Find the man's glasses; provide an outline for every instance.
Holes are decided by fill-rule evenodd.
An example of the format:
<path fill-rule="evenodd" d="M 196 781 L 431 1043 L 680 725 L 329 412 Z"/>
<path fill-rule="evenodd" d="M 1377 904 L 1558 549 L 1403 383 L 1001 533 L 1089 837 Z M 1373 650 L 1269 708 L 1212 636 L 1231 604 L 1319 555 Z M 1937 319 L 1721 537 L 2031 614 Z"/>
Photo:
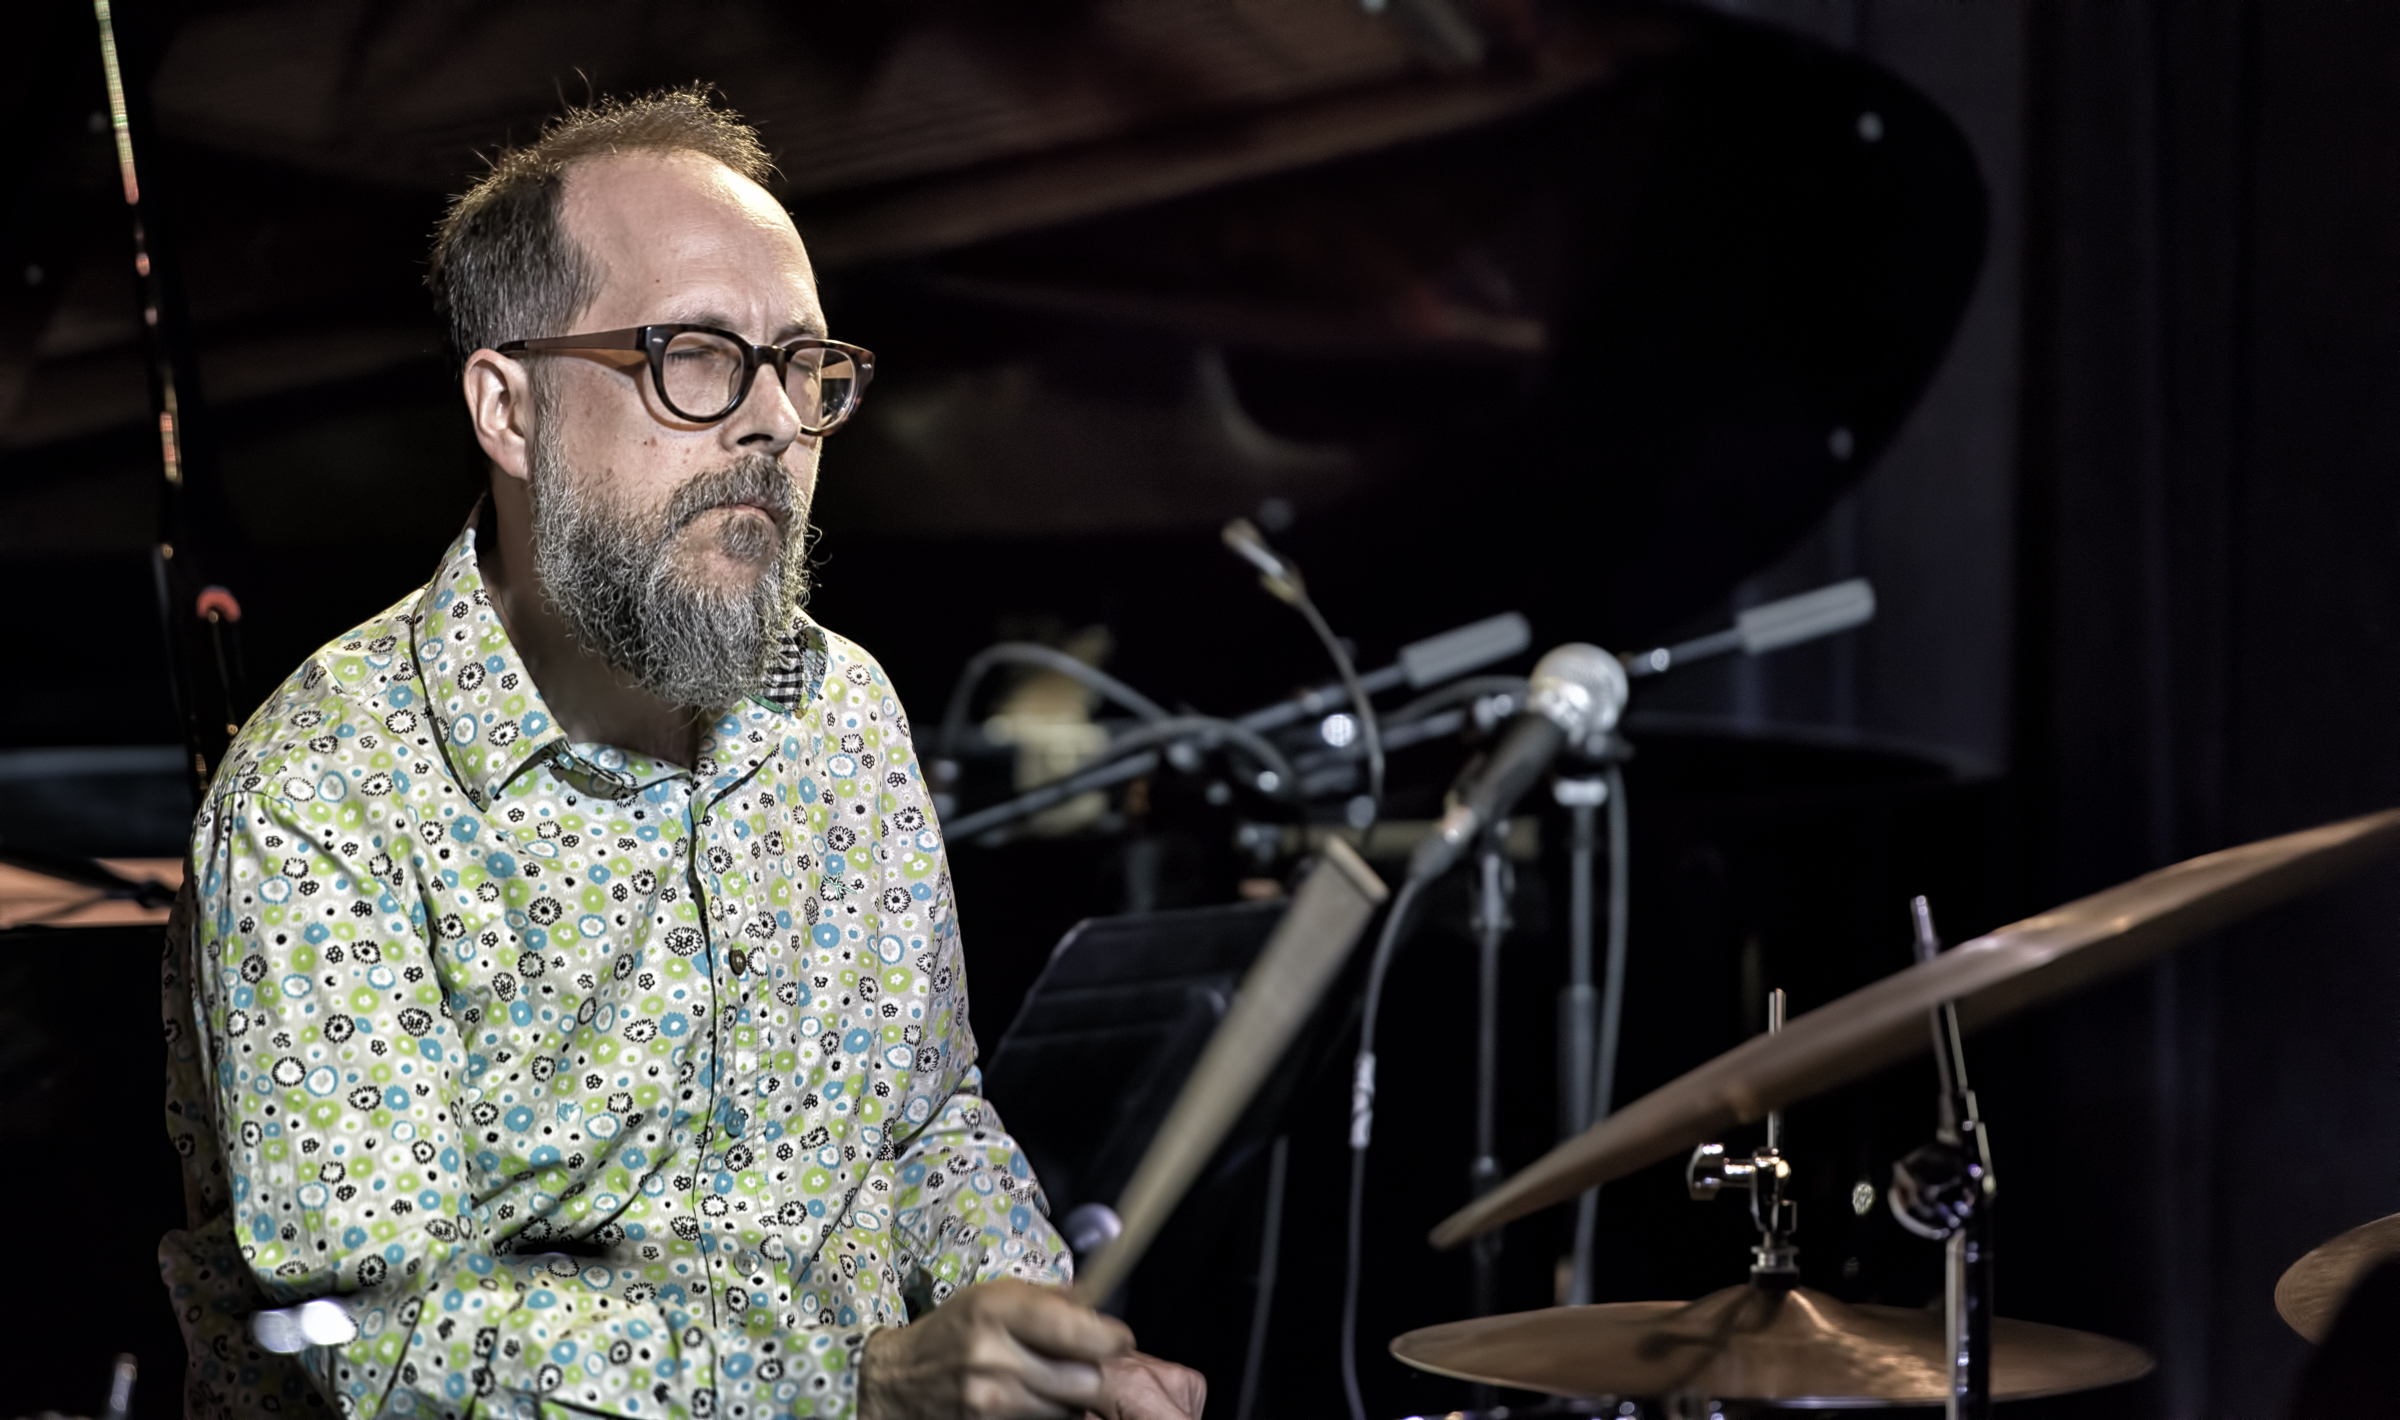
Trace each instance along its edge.
<path fill-rule="evenodd" d="M 731 415 L 744 401 L 762 364 L 773 366 L 801 420 L 803 435 L 824 436 L 840 426 L 855 410 L 874 369 L 874 354 L 858 346 L 819 338 L 800 338 L 778 345 L 754 345 L 729 331 L 694 324 L 653 324 L 605 332 L 509 341 L 495 347 L 499 354 L 570 350 L 623 350 L 644 352 L 660 399 L 676 416 L 695 423 L 712 423 Z"/>

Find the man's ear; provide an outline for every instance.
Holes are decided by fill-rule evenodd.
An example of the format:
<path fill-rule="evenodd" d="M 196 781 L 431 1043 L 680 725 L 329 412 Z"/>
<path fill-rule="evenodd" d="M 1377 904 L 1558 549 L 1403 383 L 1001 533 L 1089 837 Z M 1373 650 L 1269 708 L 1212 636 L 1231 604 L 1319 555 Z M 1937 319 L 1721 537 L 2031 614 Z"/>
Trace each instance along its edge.
<path fill-rule="evenodd" d="M 520 481 L 530 477 L 530 442 L 534 434 L 534 404 L 527 364 L 485 348 L 468 357 L 462 376 L 462 388 L 477 439 L 495 469 Z"/>

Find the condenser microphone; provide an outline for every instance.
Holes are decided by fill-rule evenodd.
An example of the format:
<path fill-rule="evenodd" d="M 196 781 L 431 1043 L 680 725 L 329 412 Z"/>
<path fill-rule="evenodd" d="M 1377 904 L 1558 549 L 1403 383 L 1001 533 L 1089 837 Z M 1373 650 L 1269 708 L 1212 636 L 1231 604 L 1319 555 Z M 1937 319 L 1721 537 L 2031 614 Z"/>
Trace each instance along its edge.
<path fill-rule="evenodd" d="M 1270 593 L 1287 602 L 1296 604 L 1305 593 L 1305 583 L 1297 567 L 1268 546 L 1258 528 L 1246 518 L 1235 518 L 1223 526 L 1221 536 L 1224 545 L 1259 571 L 1262 584 Z"/>
<path fill-rule="evenodd" d="M 1550 650 L 1537 663 L 1529 680 L 1526 706 L 1508 724 L 1491 756 L 1410 859 L 1410 878 L 1429 881 L 1447 871 L 1477 834 L 1503 817 L 1563 749 L 1614 728 L 1628 697 L 1627 679 L 1618 658 L 1588 643 L 1569 643 Z"/>

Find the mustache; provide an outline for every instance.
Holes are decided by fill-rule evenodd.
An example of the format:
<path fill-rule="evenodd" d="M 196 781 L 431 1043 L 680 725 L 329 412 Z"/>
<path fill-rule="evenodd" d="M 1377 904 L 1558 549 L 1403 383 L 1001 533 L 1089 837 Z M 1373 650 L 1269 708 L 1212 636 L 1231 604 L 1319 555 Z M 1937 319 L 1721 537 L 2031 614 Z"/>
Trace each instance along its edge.
<path fill-rule="evenodd" d="M 763 454 L 747 454 L 726 467 L 698 474 L 677 489 L 668 502 L 661 539 L 673 539 L 706 512 L 732 504 L 754 504 L 770 514 L 780 526 L 789 526 L 797 498 L 792 474 L 778 461 Z"/>

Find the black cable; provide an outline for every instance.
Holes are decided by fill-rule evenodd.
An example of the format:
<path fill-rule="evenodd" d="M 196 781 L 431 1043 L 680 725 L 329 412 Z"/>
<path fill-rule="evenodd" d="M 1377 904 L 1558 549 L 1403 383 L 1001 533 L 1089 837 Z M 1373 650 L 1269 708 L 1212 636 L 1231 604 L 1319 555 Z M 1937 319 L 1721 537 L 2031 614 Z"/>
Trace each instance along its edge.
<path fill-rule="evenodd" d="M 1269 547 L 1260 531 L 1245 518 L 1237 518 L 1226 524 L 1221 535 L 1227 547 L 1259 570 L 1265 590 L 1299 610 L 1328 653 L 1354 708 L 1368 762 L 1370 804 L 1375 817 L 1380 817 L 1385 775 L 1384 751 L 1378 718 L 1350 655 L 1310 597 L 1298 566 Z"/>
<path fill-rule="evenodd" d="M 1234 1420 L 1252 1420 L 1266 1352 L 1273 1296 L 1278 1279 L 1280 1242 L 1287 1175 L 1289 1136 L 1279 1134 L 1273 1142 L 1270 1158 L 1266 1208 L 1251 1324 Z"/>
<path fill-rule="evenodd" d="M 1351 700 L 1366 751 L 1370 802 L 1379 819 L 1384 799 L 1385 757 L 1378 715 L 1361 682 L 1350 655 L 1303 587 L 1295 585 L 1292 603 L 1303 615 L 1326 649 Z"/>
<path fill-rule="evenodd" d="M 1341 1372 L 1351 1420 L 1367 1420 L 1356 1364 L 1357 1301 L 1363 1260 L 1362 1236 L 1365 1166 L 1372 1125 L 1375 1063 L 1374 1044 L 1381 996 L 1391 960 L 1403 936 L 1424 880 L 1411 876 L 1395 895 L 1369 969 L 1362 1010 L 1360 1047 L 1354 1068 L 1350 1139 L 1351 1161 L 1346 1227 L 1346 1262 L 1341 1318 Z"/>
<path fill-rule="evenodd" d="M 956 839 L 969 839 L 1043 810 L 1089 790 L 1103 788 L 1153 770 L 1159 757 L 1149 746 L 1181 739 L 1220 736 L 1252 755 L 1276 780 L 1272 789 L 1259 786 L 1270 797 L 1291 801 L 1300 797 L 1300 777 L 1288 760 L 1267 740 L 1237 723 L 1206 716 L 1174 716 L 1127 731 L 1111 742 L 1098 758 L 1059 778 L 1028 788 L 1013 798 L 948 821 L 945 831 Z"/>
<path fill-rule="evenodd" d="M 1165 720 L 1170 713 L 1126 683 L 1055 648 L 1024 642 L 1001 642 L 978 652 L 964 667 L 949 699 L 936 748 L 939 760 L 954 763 L 975 690 L 991 669 L 1002 664 L 1030 665 L 1067 676 L 1150 723 Z"/>
<path fill-rule="evenodd" d="M 1341 1318 L 1342 1376 L 1350 1420 L 1367 1420 L 1356 1362 L 1357 1298 L 1361 1265 L 1361 1240 L 1366 1153 L 1364 1149 L 1354 1148 L 1351 1155 L 1347 1201 L 1346 1232 L 1346 1268 Z"/>
<path fill-rule="evenodd" d="M 1265 770 L 1277 777 L 1274 786 L 1259 785 L 1260 790 L 1275 798 L 1289 798 L 1297 793 L 1298 777 L 1288 759 L 1266 738 L 1232 721 L 1201 715 L 1171 716 L 1127 731 L 1111 740 L 1099 764 L 1122 758 L 1128 753 L 1180 739 L 1217 735 L 1247 753 Z"/>

